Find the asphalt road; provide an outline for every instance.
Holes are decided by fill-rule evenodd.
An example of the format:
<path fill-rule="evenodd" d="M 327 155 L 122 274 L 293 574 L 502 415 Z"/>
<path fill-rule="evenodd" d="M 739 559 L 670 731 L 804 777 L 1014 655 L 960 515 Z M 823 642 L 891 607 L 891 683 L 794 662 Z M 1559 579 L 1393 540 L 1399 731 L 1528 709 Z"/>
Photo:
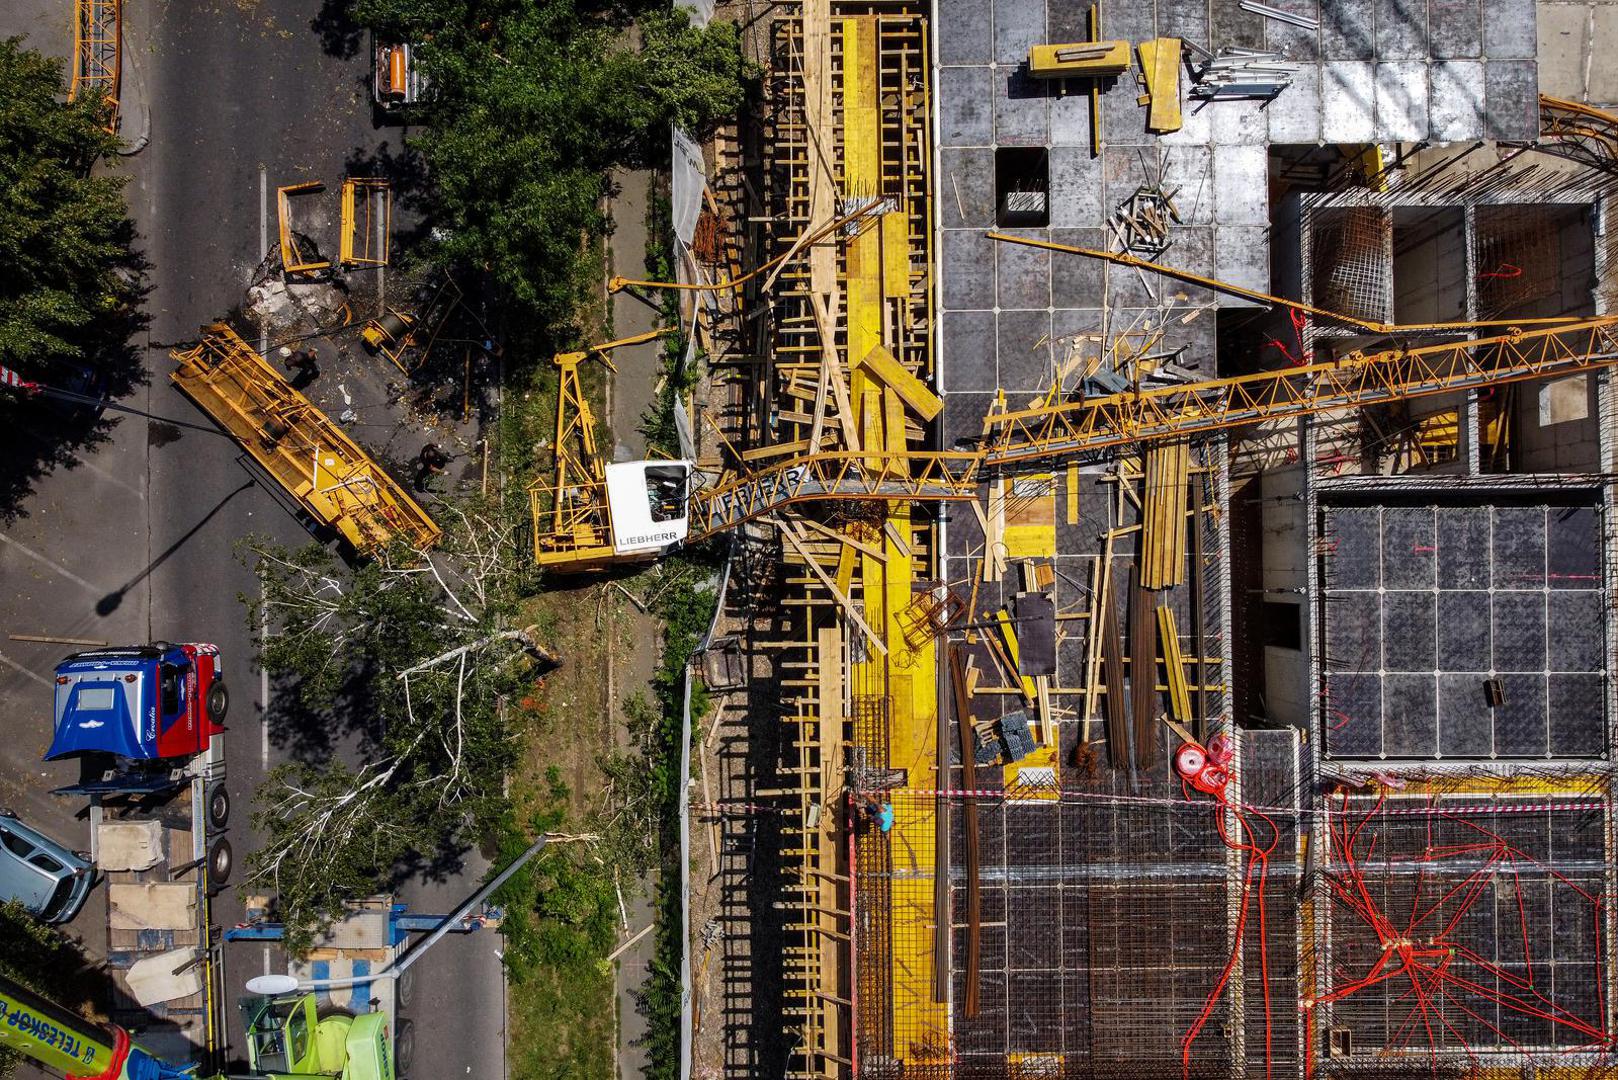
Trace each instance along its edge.
<path fill-rule="evenodd" d="M 88 826 L 74 803 L 44 793 L 77 777 L 74 767 L 39 762 L 50 735 L 50 670 L 70 646 L 12 641 L 10 633 L 129 642 L 158 639 L 212 641 L 221 647 L 233 693 L 226 761 L 236 805 L 231 832 L 239 866 L 254 842 L 246 817 L 250 795 L 282 754 L 264 721 L 266 687 L 254 669 L 243 594 L 257 586 L 233 550 L 238 538 L 255 533 L 295 544 L 305 537 L 301 527 L 244 469 L 234 442 L 208 433 L 116 418 L 108 441 L 37 481 L 15 520 L 0 533 L 0 696 L 12 735 L 0 743 L 0 800 L 77 847 L 88 848 Z M 400 148 L 401 128 L 376 123 L 369 97 L 368 39 L 321 32 L 317 6 L 304 0 L 249 0 L 212 4 L 144 0 L 125 9 L 127 138 L 150 137 L 146 147 L 117 166 L 130 176 L 129 201 L 151 269 L 144 353 L 148 382 L 125 402 L 155 414 L 203 424 L 207 420 L 170 384 L 167 345 L 195 337 L 198 327 L 240 304 L 251 274 L 275 236 L 274 187 L 319 178 L 335 192 L 348 160 Z M 415 1078 L 503 1078 L 504 996 L 495 935 L 448 939 L 417 965 Z M 25 33 L 45 52 L 65 52 L 66 36 L 45 24 L 69 22 L 69 0 L 23 0 L 0 18 L 0 34 Z M 409 885 L 404 895 L 418 911 L 446 910 L 475 887 L 484 865 L 474 858 L 461 879 Z M 227 981 L 235 988 L 276 960 L 259 946 L 231 945 L 226 950 Z M 90 942 L 99 937 L 104 905 L 99 895 L 74 924 Z M 219 923 L 228 927 L 242 917 L 233 888 L 220 896 Z"/>

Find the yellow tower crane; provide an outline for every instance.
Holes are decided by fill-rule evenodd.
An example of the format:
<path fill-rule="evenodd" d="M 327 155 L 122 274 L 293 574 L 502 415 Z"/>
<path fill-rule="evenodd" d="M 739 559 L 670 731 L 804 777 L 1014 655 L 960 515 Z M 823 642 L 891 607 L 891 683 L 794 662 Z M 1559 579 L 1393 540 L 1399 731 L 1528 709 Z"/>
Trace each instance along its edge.
<path fill-rule="evenodd" d="M 616 372 L 608 354 L 614 349 L 649 342 L 674 331 L 663 328 L 553 356 L 558 374 L 553 476 L 529 487 L 536 564 L 569 572 L 585 572 L 654 558 L 685 537 L 687 482 L 692 466 L 686 461 L 605 462 L 596 441 L 596 420 L 579 380 L 579 367 L 592 356 Z"/>

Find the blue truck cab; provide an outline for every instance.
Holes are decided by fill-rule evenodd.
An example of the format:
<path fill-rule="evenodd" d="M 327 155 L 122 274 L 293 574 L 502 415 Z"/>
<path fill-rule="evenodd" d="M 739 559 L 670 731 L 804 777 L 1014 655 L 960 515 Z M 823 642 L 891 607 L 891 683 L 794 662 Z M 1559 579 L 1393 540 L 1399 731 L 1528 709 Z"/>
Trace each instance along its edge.
<path fill-rule="evenodd" d="M 54 735 L 46 760 L 92 755 L 110 756 L 115 764 L 107 783 L 138 783 L 137 777 L 187 760 L 206 751 L 212 736 L 221 733 L 229 701 L 216 645 L 156 643 L 148 645 L 97 649 L 68 656 L 55 668 Z"/>

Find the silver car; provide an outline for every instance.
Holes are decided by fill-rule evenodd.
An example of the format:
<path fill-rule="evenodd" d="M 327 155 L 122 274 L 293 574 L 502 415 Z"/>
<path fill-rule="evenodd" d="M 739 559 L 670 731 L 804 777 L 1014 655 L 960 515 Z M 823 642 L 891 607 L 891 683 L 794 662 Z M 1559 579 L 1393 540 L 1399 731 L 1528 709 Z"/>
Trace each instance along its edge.
<path fill-rule="evenodd" d="M 83 854 L 66 847 L 25 823 L 9 810 L 0 810 L 0 901 L 15 900 L 30 912 L 51 923 L 66 923 L 78 914 L 94 884 L 93 866 Z"/>

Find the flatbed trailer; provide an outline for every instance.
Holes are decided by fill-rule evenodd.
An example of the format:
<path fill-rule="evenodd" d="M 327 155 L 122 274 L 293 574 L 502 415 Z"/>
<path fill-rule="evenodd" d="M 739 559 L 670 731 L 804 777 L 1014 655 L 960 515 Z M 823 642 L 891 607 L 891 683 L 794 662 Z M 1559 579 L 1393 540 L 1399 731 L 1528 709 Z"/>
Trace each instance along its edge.
<path fill-rule="evenodd" d="M 136 792 L 97 792 L 90 795 L 92 859 L 107 885 L 106 957 L 113 988 L 110 1019 L 165 1060 L 197 1062 L 203 1076 L 224 1068 L 227 1044 L 223 1005 L 227 998 L 221 934 L 213 919 L 212 896 L 228 879 L 232 853 L 223 832 L 228 823 L 229 799 L 223 787 L 225 772 L 221 736 L 214 736 L 207 751 L 191 760 L 171 788 Z"/>

